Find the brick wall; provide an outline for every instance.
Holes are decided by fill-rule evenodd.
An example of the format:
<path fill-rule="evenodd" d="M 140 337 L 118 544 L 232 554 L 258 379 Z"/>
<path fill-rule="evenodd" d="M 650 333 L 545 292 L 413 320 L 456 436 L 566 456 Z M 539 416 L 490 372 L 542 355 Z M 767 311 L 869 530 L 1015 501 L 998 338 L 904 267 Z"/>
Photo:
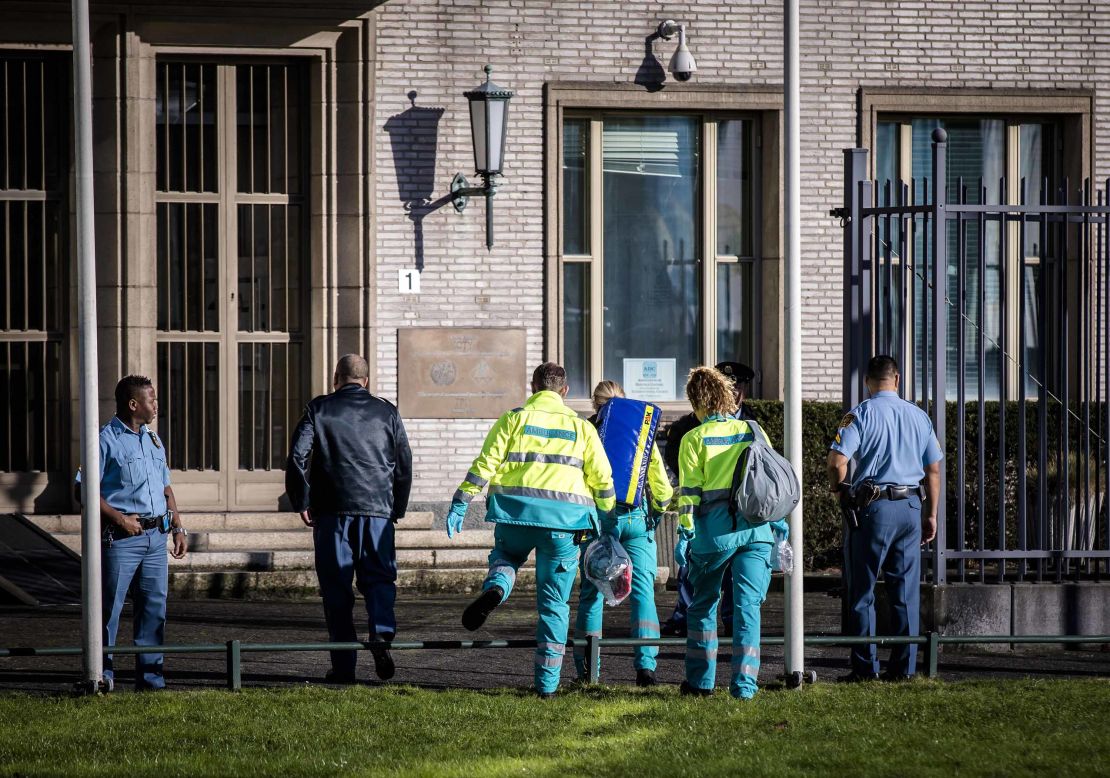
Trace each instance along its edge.
<path fill-rule="evenodd" d="M 392 0 L 377 11 L 376 101 L 378 342 L 378 391 L 389 398 L 396 396 L 398 326 L 522 326 L 528 329 L 528 362 L 537 363 L 543 355 L 543 157 L 542 86 L 546 81 L 583 80 L 605 83 L 633 81 L 645 58 L 644 40 L 664 17 L 684 22 L 698 66 L 697 83 L 782 84 L 781 2 L 709 3 L 565 2 Z M 803 390 L 806 398 L 837 399 L 840 391 L 840 229 L 827 212 L 840 204 L 842 149 L 856 145 L 857 88 L 905 86 L 1022 88 L 1097 88 L 1110 78 L 1110 3 L 1066 1 L 1060 3 L 860 0 L 803 0 L 802 5 L 802 114 Z M 448 205 L 422 217 L 422 292 L 418 297 L 397 294 L 397 270 L 417 264 L 416 226 L 404 203 L 444 195 L 455 171 L 470 172 L 473 164 L 464 91 L 480 83 L 485 63 L 494 66 L 494 80 L 515 90 L 502 190 L 496 199 L 496 246 L 487 253 L 481 201 L 460 216 Z M 481 443 L 488 421 L 408 421 L 419 475 L 414 500 L 446 501 Z M 1110 141 L 1098 128 L 1110 110 L 1105 91 L 1096 91 L 1096 176 L 1110 176 Z M 676 43 L 657 41 L 653 50 L 664 68 Z M 418 127 L 421 141 L 397 141 L 398 129 Z"/>

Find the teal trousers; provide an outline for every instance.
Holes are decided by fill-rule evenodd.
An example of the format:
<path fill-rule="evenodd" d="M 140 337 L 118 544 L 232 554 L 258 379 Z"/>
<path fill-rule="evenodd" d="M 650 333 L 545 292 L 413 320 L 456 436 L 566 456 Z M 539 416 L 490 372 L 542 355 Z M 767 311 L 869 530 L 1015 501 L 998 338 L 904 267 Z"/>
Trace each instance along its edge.
<path fill-rule="evenodd" d="M 569 602 L 578 566 L 578 548 L 574 545 L 572 532 L 535 527 L 497 523 L 494 531 L 495 545 L 489 556 L 489 570 L 483 586 L 483 591 L 498 585 L 504 592 L 503 601 L 509 597 L 515 583 L 517 572 L 534 548 L 536 555 L 537 603 L 538 618 L 535 635 L 538 645 L 535 652 L 534 671 L 535 689 L 541 693 L 552 693 L 558 688 L 568 631 L 570 610 Z"/>
<path fill-rule="evenodd" d="M 757 691 L 757 679 L 760 662 L 760 608 L 766 597 L 771 578 L 771 543 L 752 542 L 734 549 L 690 554 L 690 580 L 694 588 L 693 600 L 689 608 L 686 662 L 686 680 L 692 687 L 711 690 L 715 685 L 718 644 L 717 631 L 717 611 L 721 582 L 731 561 L 732 566 L 734 604 L 732 646 L 732 677 L 729 691 L 736 698 L 751 699 Z"/>
<path fill-rule="evenodd" d="M 657 565 L 657 553 L 653 530 L 647 529 L 645 508 L 641 507 L 622 513 L 620 508 L 616 517 L 603 524 L 602 531 L 618 539 L 631 557 L 633 568 L 630 608 L 631 636 L 635 638 L 659 638 L 660 628 L 654 596 L 654 587 Z M 589 636 L 602 637 L 603 596 L 582 572 L 575 631 L 574 660 L 578 678 L 586 678 L 585 638 Z M 656 670 L 657 646 L 640 646 L 634 650 L 634 669 Z"/>

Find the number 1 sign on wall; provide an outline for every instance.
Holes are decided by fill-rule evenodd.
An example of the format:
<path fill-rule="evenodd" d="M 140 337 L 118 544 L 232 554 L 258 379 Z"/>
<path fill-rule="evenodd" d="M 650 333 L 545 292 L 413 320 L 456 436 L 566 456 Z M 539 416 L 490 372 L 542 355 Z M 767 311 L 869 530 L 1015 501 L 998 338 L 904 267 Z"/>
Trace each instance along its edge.
<path fill-rule="evenodd" d="M 420 294 L 420 271 L 413 268 L 399 269 L 399 292 L 402 294 Z"/>

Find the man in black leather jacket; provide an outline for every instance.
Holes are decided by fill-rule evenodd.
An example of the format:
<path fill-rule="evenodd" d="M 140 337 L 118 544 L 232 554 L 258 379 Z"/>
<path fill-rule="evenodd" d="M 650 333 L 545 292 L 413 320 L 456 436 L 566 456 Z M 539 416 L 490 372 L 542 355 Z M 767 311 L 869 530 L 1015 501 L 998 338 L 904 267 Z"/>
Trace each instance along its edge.
<path fill-rule="evenodd" d="M 402 420 L 392 404 L 367 392 L 368 364 L 361 356 L 350 354 L 339 359 L 333 379 L 334 392 L 312 399 L 294 433 L 286 468 L 286 491 L 294 509 L 313 531 L 316 567 L 330 639 L 333 643 L 357 641 L 353 618 L 354 598 L 351 587 L 354 579 L 366 603 L 371 637 L 390 642 L 395 635 L 396 561 L 393 526 L 406 512 L 412 480 L 411 454 Z M 331 667 L 324 680 L 334 683 L 355 683 L 355 651 L 331 651 Z M 384 680 L 393 677 L 396 668 L 387 649 L 372 650 L 377 676 Z"/>

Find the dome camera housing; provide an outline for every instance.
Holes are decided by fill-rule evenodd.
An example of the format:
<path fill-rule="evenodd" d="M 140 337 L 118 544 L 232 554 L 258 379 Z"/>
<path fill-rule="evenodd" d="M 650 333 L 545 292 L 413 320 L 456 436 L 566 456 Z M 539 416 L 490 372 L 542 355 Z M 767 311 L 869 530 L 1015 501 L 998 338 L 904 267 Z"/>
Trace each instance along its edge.
<path fill-rule="evenodd" d="M 683 82 L 689 81 L 694 73 L 697 69 L 695 61 L 692 55 L 683 42 L 674 53 L 670 61 L 669 69 L 672 74 L 678 81 Z"/>

